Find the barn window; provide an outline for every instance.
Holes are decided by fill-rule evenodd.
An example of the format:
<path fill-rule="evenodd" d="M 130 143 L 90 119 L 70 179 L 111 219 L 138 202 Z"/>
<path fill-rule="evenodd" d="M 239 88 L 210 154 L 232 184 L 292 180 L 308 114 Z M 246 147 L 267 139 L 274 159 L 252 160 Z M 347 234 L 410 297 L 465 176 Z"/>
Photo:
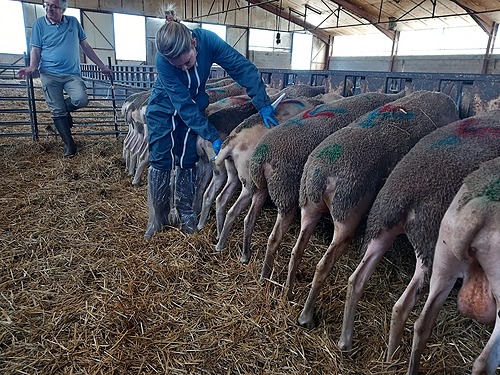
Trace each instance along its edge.
<path fill-rule="evenodd" d="M 115 46 L 116 59 L 119 60 L 146 61 L 146 34 L 145 17 L 115 13 L 113 15 L 114 22 Z"/>
<path fill-rule="evenodd" d="M 75 17 L 81 24 L 81 13 L 80 9 L 74 8 L 70 8 L 68 7 L 64 13 L 64 15 L 72 16 Z"/>
<path fill-rule="evenodd" d="M 310 70 L 312 57 L 311 58 L 312 48 L 312 35 L 304 33 L 293 33 L 293 43 L 291 65 L 292 70 L 299 69 Z"/>
<path fill-rule="evenodd" d="M 375 34 L 355 35 L 335 36 L 332 48 L 332 54 L 335 56 L 390 56 L 392 47 L 392 41 L 380 32 Z"/>
<path fill-rule="evenodd" d="M 484 54 L 488 38 L 479 26 L 468 26 L 470 27 L 448 28 L 432 29 L 412 31 L 401 31 L 399 46 L 398 55 L 434 55 L 467 54 Z"/>
<path fill-rule="evenodd" d="M 258 51 L 267 51 L 271 52 L 274 51 L 289 52 L 291 48 L 291 33 L 280 31 L 278 39 L 278 32 L 274 31 L 258 29 L 250 29 L 249 38 L 249 50 Z"/>
<path fill-rule="evenodd" d="M 23 13 L 22 3 L 17 1 L 4 0 L 0 0 L 0 7 L 2 10 L 0 13 L 0 33 L 4 36 L 0 38 L 0 53 L 13 54 L 22 54 L 27 52 L 27 46 Z"/>
<path fill-rule="evenodd" d="M 221 38 L 225 41 L 226 41 L 226 26 L 222 25 L 209 24 L 203 23 L 202 26 L 203 29 L 206 29 L 211 31 L 215 33 Z"/>

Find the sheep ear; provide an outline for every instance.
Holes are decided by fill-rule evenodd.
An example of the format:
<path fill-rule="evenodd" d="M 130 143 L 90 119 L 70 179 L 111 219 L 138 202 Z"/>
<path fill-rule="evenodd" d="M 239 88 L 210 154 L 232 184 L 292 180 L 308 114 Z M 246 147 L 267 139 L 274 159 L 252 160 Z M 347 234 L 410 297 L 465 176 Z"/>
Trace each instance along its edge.
<path fill-rule="evenodd" d="M 281 94 L 279 98 L 274 101 L 271 105 L 273 108 L 274 109 L 276 109 L 279 104 L 283 99 L 286 95 L 286 93 L 282 93 L 284 94 Z"/>

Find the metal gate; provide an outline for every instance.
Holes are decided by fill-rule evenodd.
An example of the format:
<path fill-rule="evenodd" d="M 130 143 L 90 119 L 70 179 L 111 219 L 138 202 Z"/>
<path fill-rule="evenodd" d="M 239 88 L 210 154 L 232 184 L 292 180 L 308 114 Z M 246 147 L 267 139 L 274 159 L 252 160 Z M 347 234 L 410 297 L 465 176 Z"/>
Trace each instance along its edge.
<path fill-rule="evenodd" d="M 30 137 L 34 140 L 38 140 L 40 136 L 53 134 L 51 117 L 50 112 L 45 102 L 41 85 L 39 78 L 18 79 L 16 73 L 25 65 L 18 65 L 0 64 L 0 138 L 13 137 Z M 142 89 L 138 87 L 132 87 L 107 80 L 100 74 L 95 74 L 94 69 L 82 64 L 82 76 L 86 84 L 89 101 L 89 106 L 72 113 L 74 125 L 72 131 L 73 135 L 111 135 L 118 136 L 127 132 L 129 128 L 121 114 L 121 106 L 126 98 L 131 94 Z"/>

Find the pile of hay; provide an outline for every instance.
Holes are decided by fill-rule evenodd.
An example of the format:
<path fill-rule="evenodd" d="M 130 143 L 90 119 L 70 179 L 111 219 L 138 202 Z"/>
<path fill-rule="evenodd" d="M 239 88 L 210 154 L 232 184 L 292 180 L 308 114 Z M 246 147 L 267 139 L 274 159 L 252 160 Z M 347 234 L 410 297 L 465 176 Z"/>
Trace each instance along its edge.
<path fill-rule="evenodd" d="M 411 342 L 412 325 L 423 304 L 418 305 L 407 324 L 400 361 L 390 364 L 384 362 L 392 306 L 411 278 L 413 257 L 403 240 L 388 254 L 372 278 L 358 309 L 353 353 L 341 353 L 336 345 L 341 326 L 347 279 L 357 265 L 359 238 L 335 267 L 318 301 L 317 310 L 319 325 L 314 331 L 300 328 L 295 321 L 309 290 L 315 266 L 332 237 L 328 221 L 322 222 L 304 255 L 293 302 L 284 298 L 282 284 L 286 278 L 289 255 L 299 228 L 297 221 L 286 238 L 277 259 L 273 283 L 259 284 L 258 279 L 268 235 L 276 213 L 269 207 L 259 219 L 253 238 L 254 257 L 248 266 L 239 263 L 242 234 L 242 219 L 236 223 L 226 249 L 221 253 L 214 253 L 215 227 L 213 212 L 208 226 L 189 237 L 174 229 L 159 233 L 149 243 L 142 240 L 147 220 L 146 189 L 131 187 L 121 156 L 123 139 L 76 137 L 80 153 L 71 160 L 63 160 L 61 140 L 43 139 L 37 143 L 24 139 L 0 139 L 1 180 L 0 262 L 0 374 L 342 374 L 405 374 Z M 423 356 L 422 369 L 426 374 L 464 374 L 490 335 L 484 326 L 459 316 L 453 299 L 448 300 Z"/>

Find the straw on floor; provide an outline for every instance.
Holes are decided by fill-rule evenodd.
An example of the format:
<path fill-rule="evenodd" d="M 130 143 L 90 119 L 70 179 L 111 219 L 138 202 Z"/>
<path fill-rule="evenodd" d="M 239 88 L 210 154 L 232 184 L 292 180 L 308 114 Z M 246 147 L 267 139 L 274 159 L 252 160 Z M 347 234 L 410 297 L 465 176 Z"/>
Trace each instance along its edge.
<path fill-rule="evenodd" d="M 279 252 L 272 281 L 261 284 L 258 279 L 267 240 L 275 215 L 273 207 L 267 207 L 253 235 L 254 255 L 249 265 L 239 263 L 243 225 L 242 218 L 236 223 L 225 251 L 215 253 L 215 225 L 213 212 L 208 226 L 192 236 L 186 236 L 175 228 L 159 233 L 149 243 L 142 240 L 147 220 L 146 188 L 132 188 L 121 157 L 123 139 L 76 136 L 80 154 L 69 160 L 62 159 L 62 143 L 52 138 L 35 142 L 25 139 L 0 139 L 0 374 L 393 374 L 405 374 L 414 322 L 422 306 L 422 301 L 412 314 L 406 327 L 400 360 L 390 363 L 384 361 L 392 306 L 412 277 L 414 258 L 404 239 L 393 247 L 373 276 L 358 308 L 352 353 L 342 353 L 336 346 L 341 327 L 347 280 L 359 261 L 360 235 L 334 268 L 319 299 L 316 311 L 319 324 L 314 330 L 305 330 L 295 323 L 308 292 L 315 266 L 331 239 L 332 231 L 327 220 L 321 222 L 304 256 L 293 301 L 288 301 L 283 294 L 289 256 L 299 229 L 297 220 Z M 422 359 L 422 374 L 465 374 L 489 337 L 488 328 L 458 315 L 456 307 L 456 290 L 443 309 Z"/>

